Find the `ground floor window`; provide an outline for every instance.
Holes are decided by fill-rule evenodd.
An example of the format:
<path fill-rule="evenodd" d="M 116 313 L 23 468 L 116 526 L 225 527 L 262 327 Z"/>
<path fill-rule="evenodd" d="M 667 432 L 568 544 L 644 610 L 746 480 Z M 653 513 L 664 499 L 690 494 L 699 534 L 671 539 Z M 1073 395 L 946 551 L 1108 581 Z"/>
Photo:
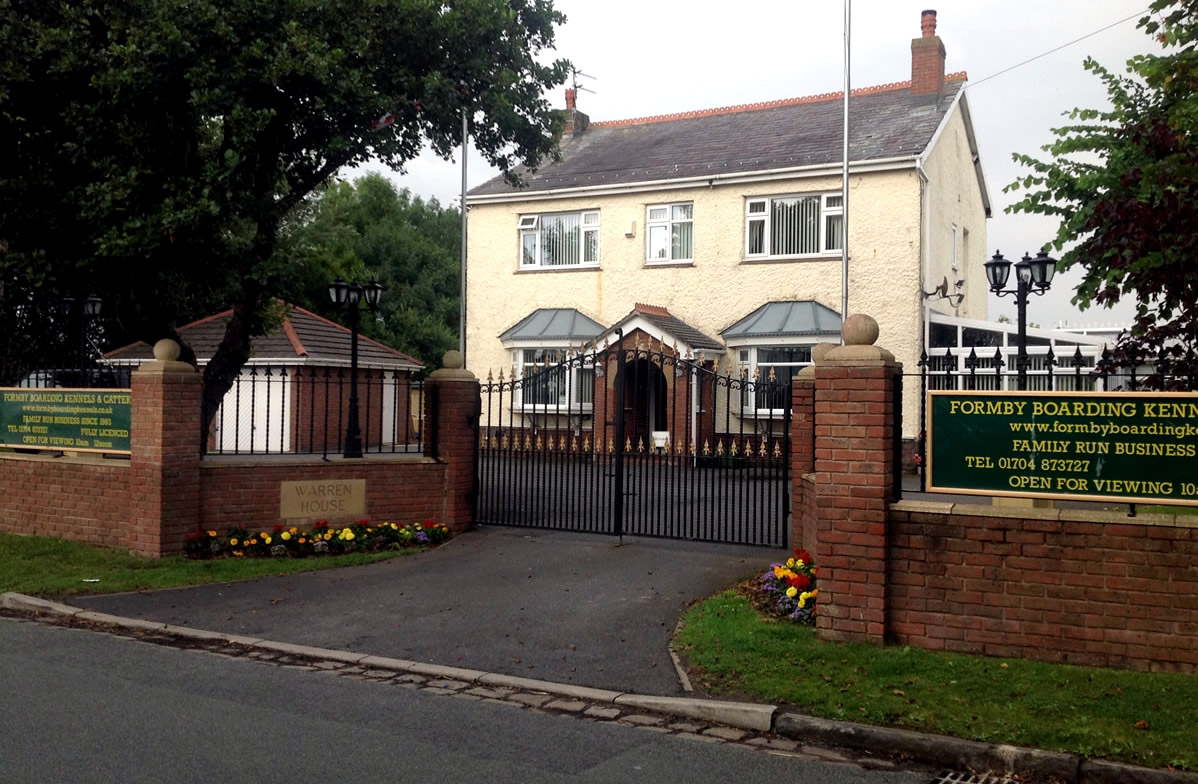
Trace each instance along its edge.
<path fill-rule="evenodd" d="M 515 350 L 515 357 L 520 379 L 518 402 L 520 406 L 527 407 L 591 409 L 594 397 L 594 368 L 581 357 L 568 357 L 566 349 L 558 348 L 525 348 Z"/>
<path fill-rule="evenodd" d="M 752 383 L 746 388 L 743 408 L 761 411 L 781 411 L 788 407 L 791 380 L 802 368 L 812 364 L 812 345 L 799 345 L 744 347 L 738 349 L 738 367 L 744 370 L 744 377 Z"/>

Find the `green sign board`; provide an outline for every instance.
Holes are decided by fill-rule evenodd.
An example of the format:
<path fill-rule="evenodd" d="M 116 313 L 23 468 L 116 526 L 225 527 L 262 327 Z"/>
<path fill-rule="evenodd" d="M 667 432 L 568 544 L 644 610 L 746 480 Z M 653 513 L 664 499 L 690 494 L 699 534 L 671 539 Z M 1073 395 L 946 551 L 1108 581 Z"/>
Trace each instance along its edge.
<path fill-rule="evenodd" d="M 23 388 L 0 388 L 0 446 L 46 450 L 60 450 L 117 453 L 130 453 L 131 392 L 127 389 Z"/>
<path fill-rule="evenodd" d="M 1090 393 L 930 391 L 928 402 L 927 483 L 928 491 L 1066 499 L 1110 500 L 1125 503 L 1198 504 L 1198 393 Z"/>

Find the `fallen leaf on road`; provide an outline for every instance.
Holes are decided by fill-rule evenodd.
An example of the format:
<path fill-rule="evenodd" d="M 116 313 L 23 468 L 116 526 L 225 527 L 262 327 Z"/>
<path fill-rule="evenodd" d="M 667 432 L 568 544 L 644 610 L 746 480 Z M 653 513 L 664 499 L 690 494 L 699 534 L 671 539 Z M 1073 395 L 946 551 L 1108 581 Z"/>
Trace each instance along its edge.
<path fill-rule="evenodd" d="M 1149 722 L 1142 720 L 1139 721 L 1135 722 L 1133 726 L 1138 729 L 1145 730 L 1151 729 Z"/>

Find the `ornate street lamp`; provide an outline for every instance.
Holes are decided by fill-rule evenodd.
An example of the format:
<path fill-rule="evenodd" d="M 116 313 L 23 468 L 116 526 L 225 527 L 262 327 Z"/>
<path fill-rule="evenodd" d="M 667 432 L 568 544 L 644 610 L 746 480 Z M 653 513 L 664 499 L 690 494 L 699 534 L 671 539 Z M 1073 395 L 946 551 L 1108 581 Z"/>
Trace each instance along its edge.
<path fill-rule="evenodd" d="M 1028 297 L 1032 293 L 1042 295 L 1049 290 L 1055 271 L 1057 261 L 1042 250 L 1034 258 L 1027 254 L 1018 262 L 1014 264 L 1016 272 L 1016 286 L 1013 290 L 1004 288 L 1008 280 L 1012 263 L 998 252 L 984 265 L 991 292 L 1000 297 L 1010 294 L 1014 294 L 1017 307 L 1018 339 L 1017 369 L 1019 391 L 1025 391 L 1027 386 L 1027 373 L 1028 359 L 1026 349 L 1027 340 L 1026 331 Z"/>
<path fill-rule="evenodd" d="M 90 322 L 101 314 L 103 303 L 102 299 L 94 293 L 78 303 L 79 313 L 78 348 L 77 365 L 85 385 L 89 385 L 89 375 L 82 372 L 89 366 L 89 359 L 87 347 L 88 341 L 87 336 Z M 59 308 L 64 318 L 69 318 L 76 309 L 76 299 L 68 294 L 60 299 Z"/>
<path fill-rule="evenodd" d="M 378 306 L 384 288 L 381 283 L 373 279 L 365 284 L 354 282 L 348 283 L 338 278 L 329 284 L 329 293 L 331 301 L 337 305 L 345 307 L 351 331 L 351 375 L 349 409 L 343 456 L 347 458 L 361 458 L 363 454 L 359 417 L 358 378 L 358 338 L 360 326 L 360 305 L 364 294 L 367 305 L 372 309 Z"/>

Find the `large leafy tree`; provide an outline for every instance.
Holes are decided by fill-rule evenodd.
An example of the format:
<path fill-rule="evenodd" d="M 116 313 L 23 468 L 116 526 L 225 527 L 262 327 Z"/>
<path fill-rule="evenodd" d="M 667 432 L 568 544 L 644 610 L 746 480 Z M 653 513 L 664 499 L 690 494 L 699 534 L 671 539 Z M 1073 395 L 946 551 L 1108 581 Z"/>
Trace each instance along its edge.
<path fill-rule="evenodd" d="M 1153 375 L 1152 382 L 1168 385 L 1195 373 L 1194 352 L 1198 344 L 1198 166 L 1198 0 L 1156 0 L 1138 25 L 1162 45 L 1162 53 L 1135 56 L 1128 62 L 1126 75 L 1115 74 L 1089 58 L 1084 66 L 1104 82 L 1112 107 L 1106 111 L 1074 109 L 1071 124 L 1054 130 L 1057 139 L 1043 149 L 1053 157 L 1044 160 L 1021 154 L 1014 158 L 1032 170 L 1009 188 L 1029 191 L 1011 210 L 1060 217 L 1055 246 L 1063 250 L 1061 268 L 1082 267 L 1085 274 L 1074 299 L 1079 306 L 1111 305 L 1126 298 L 1134 300 L 1137 313 L 1130 331 L 1121 336 L 1114 355 L 1118 363 L 1129 366 L 1156 359 L 1164 373 Z"/>
<path fill-rule="evenodd" d="M 363 318 L 362 332 L 406 352 L 434 367 L 445 350 L 456 347 L 459 315 L 460 215 L 457 209 L 443 208 L 435 199 L 426 202 L 378 174 L 370 174 L 353 182 L 338 182 L 323 190 L 310 204 L 303 217 L 284 232 L 280 252 L 291 254 L 305 274 L 295 277 L 293 301 L 335 319 L 341 315 L 328 299 L 327 286 L 332 275 L 351 280 L 378 279 L 386 288 L 375 316 Z"/>
<path fill-rule="evenodd" d="M 0 266 L 7 297 L 23 300 L 96 292 L 116 306 L 122 333 L 151 342 L 176 335 L 175 324 L 231 305 L 233 314 L 222 344 L 205 368 L 205 416 L 209 418 L 248 355 L 250 338 L 264 329 L 271 297 L 284 291 L 293 272 L 289 255 L 276 253 L 282 228 L 305 199 L 342 167 L 373 159 L 398 169 L 425 146 L 449 156 L 459 140 L 463 106 L 473 115 L 473 144 L 504 172 L 553 154 L 556 116 L 542 95 L 566 79 L 566 62 L 544 62 L 563 17 L 545 0 L 0 0 L 0 236 L 9 246 Z"/>

